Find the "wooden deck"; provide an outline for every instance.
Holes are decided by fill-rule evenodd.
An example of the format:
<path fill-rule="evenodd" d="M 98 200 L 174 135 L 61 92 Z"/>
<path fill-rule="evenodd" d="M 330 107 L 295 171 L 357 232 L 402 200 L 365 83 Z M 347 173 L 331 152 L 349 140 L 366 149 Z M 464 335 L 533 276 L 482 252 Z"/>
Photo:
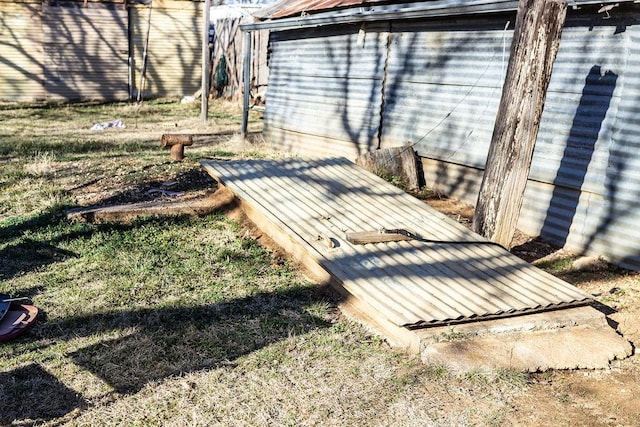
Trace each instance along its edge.
<path fill-rule="evenodd" d="M 367 307 L 367 315 L 404 329 L 412 329 L 512 316 L 586 304 L 591 301 L 591 296 L 567 283 L 532 266 L 383 180 L 345 159 L 332 158 L 313 160 L 290 159 L 267 160 L 202 161 L 203 167 L 224 186 L 232 190 L 245 206 L 266 221 L 267 233 L 280 235 L 280 242 L 299 259 L 312 260 L 329 274 L 333 283 Z M 419 235 L 417 240 L 364 244 L 350 244 L 346 238 L 346 232 L 376 231 L 381 229 L 403 229 Z"/>

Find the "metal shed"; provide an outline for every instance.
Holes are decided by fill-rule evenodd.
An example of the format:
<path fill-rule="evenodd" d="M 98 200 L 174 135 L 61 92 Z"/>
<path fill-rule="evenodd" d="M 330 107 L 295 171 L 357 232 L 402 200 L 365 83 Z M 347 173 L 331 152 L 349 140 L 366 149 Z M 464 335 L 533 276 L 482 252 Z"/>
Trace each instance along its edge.
<path fill-rule="evenodd" d="M 134 92 L 142 91 L 143 98 L 149 98 L 192 95 L 201 87 L 202 41 L 202 3 L 196 2 L 165 0 L 152 0 L 147 3 L 130 7 L 130 31 L 131 35 L 130 50 L 133 63 L 133 83 Z M 147 48 L 147 62 L 144 77 L 141 76 L 144 68 L 144 60 L 145 44 Z"/>
<path fill-rule="evenodd" d="M 124 100 L 128 99 L 128 55 L 127 12 L 121 4 L 101 3 L 57 2 L 42 3 L 42 29 L 44 60 L 44 87 L 47 101 L 57 101 L 87 99 L 101 99 Z"/>
<path fill-rule="evenodd" d="M 0 56 L 0 89 L 1 99 L 11 99 L 19 101 L 40 100 L 45 98 L 43 83 L 43 66 L 42 62 L 43 50 L 41 26 L 42 18 L 42 10 L 39 2 L 25 2 L 21 3 L 0 1 L 0 45 L 2 45 L 2 52 Z"/>
<path fill-rule="evenodd" d="M 165 0 L 141 1 L 104 0 L 91 2 L 53 0 L 45 2 L 36 1 L 0 0 L 0 100 L 27 101 L 126 100 L 134 96 L 139 88 L 143 91 L 143 98 L 192 94 L 200 88 L 200 78 L 202 19 L 202 2 Z M 145 79 L 140 79 L 145 45 L 148 49 Z"/>
<path fill-rule="evenodd" d="M 411 141 L 421 159 L 428 186 L 474 205 L 487 155 L 507 65 L 517 2 L 444 0 L 413 2 L 313 1 L 280 2 L 257 14 L 263 21 L 243 27 L 247 31 L 271 30 L 269 82 L 265 115 L 266 138 L 278 147 L 305 154 L 341 154 L 353 159 L 362 152 L 382 147 L 403 145 Z M 547 97 L 519 223 L 520 229 L 575 251 L 601 255 L 618 265 L 640 270 L 640 172 L 639 128 L 640 118 L 640 5 L 630 2 L 571 1 Z"/>

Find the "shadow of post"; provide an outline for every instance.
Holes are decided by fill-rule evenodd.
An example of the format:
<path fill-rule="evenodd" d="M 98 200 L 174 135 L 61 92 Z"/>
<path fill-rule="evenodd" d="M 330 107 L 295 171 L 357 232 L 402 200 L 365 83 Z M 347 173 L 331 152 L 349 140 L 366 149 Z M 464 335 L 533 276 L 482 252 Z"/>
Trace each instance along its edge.
<path fill-rule="evenodd" d="M 583 91 L 575 114 L 562 158 L 553 183 L 554 189 L 540 234 L 543 237 L 562 247 L 566 244 L 572 223 L 577 211 L 582 190 L 599 136 L 604 121 L 616 86 L 618 75 L 609 70 L 603 71 L 599 65 L 594 65 L 586 76 Z"/>

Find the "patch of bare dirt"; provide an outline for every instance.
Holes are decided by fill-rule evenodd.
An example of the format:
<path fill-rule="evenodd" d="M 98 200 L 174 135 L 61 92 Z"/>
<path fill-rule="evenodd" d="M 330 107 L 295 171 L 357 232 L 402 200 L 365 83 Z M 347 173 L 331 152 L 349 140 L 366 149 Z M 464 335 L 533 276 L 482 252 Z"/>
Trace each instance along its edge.
<path fill-rule="evenodd" d="M 510 425 L 561 426 L 640 426 L 640 359 L 634 350 L 634 355 L 624 360 L 613 362 L 610 370 L 551 371 L 532 375 L 530 386 L 526 393 L 515 399 L 507 417 Z M 514 238 L 512 252 L 523 259 L 541 267 L 594 296 L 600 310 L 606 313 L 612 327 L 636 347 L 640 340 L 640 273 L 619 268 L 597 257 L 581 257 L 518 231 Z M 432 197 L 424 202 L 470 228 L 473 216 L 473 208 L 458 201 L 441 197 Z"/>

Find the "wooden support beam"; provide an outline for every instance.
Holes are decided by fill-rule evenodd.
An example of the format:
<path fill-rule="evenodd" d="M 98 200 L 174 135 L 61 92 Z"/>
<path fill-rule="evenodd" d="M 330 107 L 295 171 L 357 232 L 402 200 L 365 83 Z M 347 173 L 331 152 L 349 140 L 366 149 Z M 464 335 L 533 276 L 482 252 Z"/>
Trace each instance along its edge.
<path fill-rule="evenodd" d="M 211 0 L 205 0 L 203 6 L 202 49 L 202 59 L 201 70 L 202 74 L 201 79 L 201 119 L 205 124 L 208 119 L 208 112 L 209 88 L 210 84 L 209 77 L 210 54 L 209 43 L 210 15 Z"/>
<path fill-rule="evenodd" d="M 247 138 L 250 96 L 251 80 L 251 70 L 252 48 L 252 33 L 247 30 L 244 34 L 243 50 L 244 48 L 243 65 L 243 82 L 244 86 L 243 95 L 243 111 L 241 127 L 241 133 L 243 138 Z"/>
<path fill-rule="evenodd" d="M 486 165 L 473 220 L 473 230 L 485 237 L 508 248 L 514 235 L 523 197 L 551 73 L 557 52 L 566 15 L 567 3 L 563 0 L 520 0 L 507 72 Z"/>

